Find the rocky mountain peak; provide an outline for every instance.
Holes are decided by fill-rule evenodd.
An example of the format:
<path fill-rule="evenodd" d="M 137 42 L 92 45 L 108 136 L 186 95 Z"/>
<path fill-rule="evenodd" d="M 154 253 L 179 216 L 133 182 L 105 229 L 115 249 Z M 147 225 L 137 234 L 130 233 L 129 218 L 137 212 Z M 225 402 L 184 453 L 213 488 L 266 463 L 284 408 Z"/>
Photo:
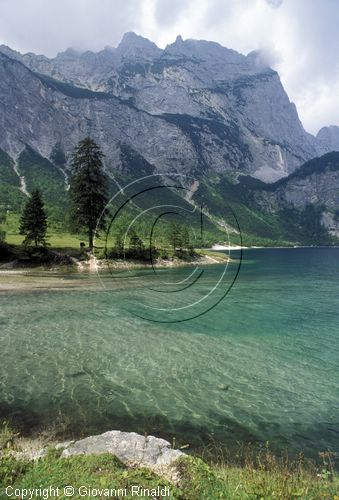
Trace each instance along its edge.
<path fill-rule="evenodd" d="M 74 59 L 78 58 L 81 54 L 82 53 L 70 47 L 64 51 L 57 54 L 56 59 Z"/>
<path fill-rule="evenodd" d="M 6 45 L 2 44 L 0 46 L 0 53 L 5 55 L 11 58 L 16 60 L 20 60 L 21 59 L 21 55 L 19 52 L 12 49 Z"/>
<path fill-rule="evenodd" d="M 108 52 L 114 52 L 115 48 L 109 45 L 108 45 L 104 46 L 104 47 L 103 51 Z"/>
<path fill-rule="evenodd" d="M 334 125 L 329 125 L 331 126 L 324 127 L 320 129 L 316 136 L 318 140 L 321 144 L 324 152 L 335 151 L 339 151 L 339 127 Z"/>
<path fill-rule="evenodd" d="M 269 69 L 269 70 L 273 71 L 267 62 L 267 59 L 264 52 L 260 50 L 256 50 L 249 52 L 247 55 L 247 59 L 253 66 L 259 70 Z"/>
<path fill-rule="evenodd" d="M 116 50 L 117 54 L 122 57 L 127 58 L 132 58 L 134 57 L 146 59 L 155 57 L 161 54 L 162 50 L 158 48 L 156 44 L 147 39 L 133 32 L 128 32 L 124 34 L 124 35 Z"/>
<path fill-rule="evenodd" d="M 167 54 L 176 55 L 184 55 L 197 58 L 203 60 L 207 60 L 211 57 L 223 60 L 235 59 L 237 60 L 246 59 L 244 56 L 233 50 L 222 46 L 218 42 L 190 39 L 183 40 L 182 36 L 178 35 L 174 43 L 167 45 L 164 52 Z"/>
<path fill-rule="evenodd" d="M 10 152 L 9 145 L 26 143 L 47 158 L 55 144 L 61 142 L 65 152 L 69 153 L 84 134 L 91 134 L 105 145 L 106 162 L 116 163 L 116 144 L 125 143 L 156 168 L 172 168 L 176 171 L 188 171 L 195 166 L 203 171 L 246 173 L 265 181 L 272 182 L 287 175 L 305 161 L 332 149 L 339 149 L 339 135 L 336 143 L 338 127 L 320 131 L 317 138 L 306 133 L 299 120 L 295 106 L 290 102 L 277 73 L 270 68 L 261 53 L 256 51 L 246 56 L 212 41 L 185 39 L 180 36 L 163 50 L 147 39 L 132 32 L 124 35 L 117 48 L 108 47 L 99 52 L 67 50 L 50 59 L 32 54 L 22 55 L 4 46 L 0 47 L 3 58 L 20 61 L 17 72 L 11 72 L 9 63 L 0 65 L 2 72 L 0 82 L 0 148 Z M 17 93 L 13 97 L 13 87 Z"/>

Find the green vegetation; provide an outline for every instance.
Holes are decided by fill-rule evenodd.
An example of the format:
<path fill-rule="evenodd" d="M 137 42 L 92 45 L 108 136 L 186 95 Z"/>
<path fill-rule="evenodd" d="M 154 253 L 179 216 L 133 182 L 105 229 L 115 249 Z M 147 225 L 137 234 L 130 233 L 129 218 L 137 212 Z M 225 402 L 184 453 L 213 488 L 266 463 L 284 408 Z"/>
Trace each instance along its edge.
<path fill-rule="evenodd" d="M 0 149 L 0 216 L 7 213 L 9 211 L 13 211 L 20 212 L 23 201 L 25 197 L 19 190 L 20 183 L 19 179 L 14 170 L 14 162 L 7 154 Z"/>
<path fill-rule="evenodd" d="M 42 157 L 36 152 L 27 146 L 18 158 L 18 167 L 20 174 L 24 176 L 26 180 L 26 184 L 28 192 L 32 192 L 33 190 L 38 188 L 43 195 L 46 205 L 49 220 L 53 224 L 57 224 L 64 221 L 64 215 L 68 208 L 68 198 L 66 194 L 64 175 L 59 168 L 54 165 L 48 160 Z M 65 228 L 65 222 L 62 227 Z"/>
<path fill-rule="evenodd" d="M 329 472 L 327 464 L 322 473 L 318 474 L 316 469 L 306 465 L 300 460 L 293 464 L 278 463 L 272 455 L 268 453 L 258 457 L 258 464 L 248 463 L 241 467 L 229 465 L 223 463 L 209 465 L 197 458 L 180 460 L 178 467 L 180 473 L 183 478 L 181 485 L 181 490 L 185 499 L 234 499 L 238 500 L 271 499 L 289 500 L 293 498 L 298 499 L 333 499 L 338 491 L 339 483 L 332 468 Z"/>
<path fill-rule="evenodd" d="M 144 227 L 139 225 L 140 233 L 134 227 L 128 228 L 127 219 L 125 227 L 119 225 L 114 232 L 114 244 L 110 247 L 106 248 L 106 255 L 100 254 L 100 247 L 96 253 L 99 258 L 106 258 L 113 259 L 125 257 L 129 259 L 133 259 L 150 262 L 160 257 L 162 259 L 174 259 L 189 260 L 198 255 L 191 243 L 191 236 L 190 231 L 186 225 L 173 221 L 169 223 L 163 223 L 158 231 L 160 235 L 152 235 L 151 241 L 149 235 L 149 227 L 143 232 Z M 144 234 L 144 239 L 139 235 Z"/>
<path fill-rule="evenodd" d="M 56 143 L 51 153 L 50 159 L 52 163 L 60 168 L 65 168 L 67 161 L 67 159 L 64 151 L 60 143 Z"/>
<path fill-rule="evenodd" d="M 108 202 L 107 181 L 102 162 L 103 154 L 97 144 L 89 137 L 81 141 L 75 151 L 72 161 L 72 173 L 70 183 L 71 217 L 75 229 L 86 230 L 88 235 L 89 249 L 92 250 L 94 243 L 94 237 L 100 229 L 104 228 L 106 223 L 105 218 L 102 214 Z"/>
<path fill-rule="evenodd" d="M 9 422 L 6 420 L 0 420 L 0 451 L 10 447 L 13 446 L 14 440 L 14 438 L 16 434 L 14 430 L 11 426 Z"/>
<path fill-rule="evenodd" d="M 206 200 L 206 204 L 208 208 L 209 212 L 213 214 L 216 220 L 225 222 L 230 229 L 227 233 L 225 230 L 223 236 L 225 241 L 229 236 L 231 244 L 240 244 L 239 234 L 233 232 L 231 228 L 240 229 L 242 242 L 246 246 L 283 246 L 293 244 L 288 235 L 281 231 L 281 221 L 273 215 L 265 214 L 262 210 L 261 212 L 253 201 L 252 191 L 242 184 L 242 180 L 238 183 L 231 182 L 226 175 L 224 176 L 220 175 L 219 177 L 201 182 L 195 196 L 195 200 Z"/>
<path fill-rule="evenodd" d="M 61 492 L 59 498 L 64 498 L 63 487 L 71 485 L 76 489 L 81 486 L 100 489 L 99 498 L 104 497 L 104 489 L 127 489 L 124 498 L 132 498 L 131 486 L 153 489 L 169 487 L 170 496 L 165 497 L 180 500 L 215 500 L 219 499 L 232 500 L 275 499 L 338 500 L 339 480 L 333 466 L 331 452 L 320 453 L 321 463 L 317 466 L 307 463 L 301 455 L 291 462 L 287 456 L 278 460 L 270 451 L 268 446 L 253 459 L 250 453 L 246 455 L 242 464 L 228 463 L 221 460 L 207 463 L 200 458 L 189 456 L 180 458 L 175 465 L 176 477 L 180 480 L 174 484 L 144 468 L 128 468 L 118 459 L 110 454 L 79 456 L 61 458 L 61 449 L 50 448 L 46 456 L 33 462 L 21 457 L 19 452 L 25 448 L 25 439 L 17 436 L 7 422 L 3 422 L 0 426 L 0 450 L 2 454 L 0 458 L 0 495 L 5 495 L 5 488 L 9 487 L 12 493 L 14 489 L 59 488 Z M 37 437 L 37 445 L 44 445 Z M 72 498 L 81 498 L 78 492 Z M 165 498 L 162 494 L 152 497 Z M 118 498 L 114 494 L 109 498 Z"/>
<path fill-rule="evenodd" d="M 0 213 L 0 225 L 6 224 L 7 216 L 5 211 L 1 212 Z M 6 231 L 0 227 L 0 243 L 4 242 L 6 238 Z"/>
<path fill-rule="evenodd" d="M 303 245 L 330 245 L 339 243 L 334 237 L 330 236 L 326 229 L 321 223 L 321 217 L 325 207 L 320 204 L 309 204 L 302 208 L 284 208 L 270 213 L 262 209 L 255 195 L 274 190 L 274 186 L 280 186 L 293 176 L 306 175 L 305 171 L 302 166 L 302 174 L 297 170 L 287 178 L 281 180 L 274 184 L 266 184 L 249 176 L 240 176 L 238 182 L 232 181 L 226 174 L 215 177 L 200 183 L 198 191 L 195 195 L 197 199 L 208 199 L 208 209 L 217 219 L 226 221 L 232 227 L 240 226 L 243 244 L 247 246 L 280 246 Z M 325 155 L 325 166 L 329 156 L 331 160 L 328 168 L 339 169 L 339 153 Z M 319 159 L 311 160 L 313 173 L 317 167 L 320 172 Z"/>
<path fill-rule="evenodd" d="M 304 179 L 311 175 L 322 174 L 326 171 L 339 171 L 339 152 L 330 152 L 320 157 L 314 158 L 305 163 L 286 178 L 283 178 L 274 183 L 269 185 L 271 189 L 275 189 L 278 186 L 282 186 L 286 184 L 287 180 L 294 179 Z"/>
<path fill-rule="evenodd" d="M 194 255 L 194 249 L 191 242 L 191 237 L 190 232 L 188 228 L 185 224 L 181 224 L 176 221 L 172 221 L 169 226 L 167 233 L 167 238 L 172 250 L 172 257 L 177 257 L 181 258 L 188 254 Z"/>
<path fill-rule="evenodd" d="M 73 265 L 72 257 L 76 257 L 79 259 L 84 258 L 83 254 L 80 250 L 70 249 L 66 249 L 66 252 L 56 248 L 52 249 L 45 247 L 38 247 L 32 246 L 32 247 L 20 245 L 11 245 L 5 242 L 0 242 L 0 262 L 5 262 L 3 263 L 14 261 L 24 267 L 38 266 Z"/>
<path fill-rule="evenodd" d="M 321 205 L 307 204 L 304 209 L 293 209 L 295 208 L 286 209 L 280 213 L 281 219 L 281 226 L 289 236 L 297 241 L 301 240 L 306 245 L 330 245 L 335 243 L 335 239 L 329 235 L 326 229 L 321 223 L 322 212 L 326 209 Z"/>
<path fill-rule="evenodd" d="M 152 166 L 149 162 L 129 145 L 125 144 L 120 144 L 120 157 L 122 165 L 122 171 L 123 177 L 121 177 L 121 181 L 125 184 L 129 182 L 140 178 L 141 177 L 154 174 L 156 169 Z"/>
<path fill-rule="evenodd" d="M 30 463 L 26 461 L 16 461 L 8 455 L 0 460 L 0 492 L 9 486 L 14 488 L 49 488 L 52 484 L 54 488 L 59 487 L 62 493 L 64 485 L 72 485 L 76 488 L 83 485 L 89 488 L 96 488 L 100 490 L 111 489 L 126 489 L 129 494 L 133 485 L 140 486 L 144 488 L 154 489 L 160 487 L 170 486 L 172 493 L 171 498 L 179 498 L 180 491 L 166 480 L 159 477 L 147 469 L 127 469 L 118 459 L 107 454 L 96 456 L 78 456 L 66 459 L 59 458 L 60 452 L 50 452 L 47 457 L 34 463 Z M 80 494 L 75 494 L 72 498 L 76 499 L 81 498 Z M 123 498 L 132 498 L 131 493 Z M 118 498 L 118 496 L 109 495 L 110 498 Z M 67 498 L 61 493 L 60 498 Z M 99 494 L 99 498 L 104 497 Z"/>
<path fill-rule="evenodd" d="M 131 255 L 135 258 L 139 258 L 143 257 L 144 253 L 144 246 L 143 242 L 134 229 L 132 228 L 130 232 L 129 239 L 129 248 Z"/>
<path fill-rule="evenodd" d="M 80 248 L 80 243 L 86 241 L 86 235 L 82 233 L 74 234 L 67 231 L 62 231 L 52 223 L 48 217 L 48 230 L 47 235 L 50 248 L 66 252 L 70 251 L 74 252 Z M 5 241 L 10 245 L 20 246 L 23 244 L 24 236 L 19 234 L 20 216 L 15 213 L 9 213 L 4 223 L 0 222 L 0 226 L 6 233 Z M 48 214 L 48 209 L 46 209 L 46 210 Z"/>
<path fill-rule="evenodd" d="M 164 206 L 179 207 L 178 223 L 184 222 L 189 234 L 189 243 L 182 245 L 174 243 L 177 255 L 173 255 L 173 235 L 170 236 L 171 217 L 160 217 L 153 231 L 152 251 L 154 257 L 169 258 L 175 257 L 184 258 L 195 248 L 208 247 L 216 243 L 233 245 L 256 246 L 327 245 L 337 244 L 338 240 L 329 234 L 321 222 L 324 205 L 313 203 L 299 209 L 287 207 L 269 212 L 260 206 L 261 195 L 268 196 L 271 191 L 281 187 L 291 178 L 302 178 L 310 174 L 316 175 L 328 170 L 336 171 L 339 167 L 339 153 L 331 153 L 310 161 L 287 178 L 270 185 L 248 176 L 241 176 L 237 179 L 230 173 L 203 176 L 193 197 L 195 208 L 186 198 L 188 193 L 175 176 L 160 185 L 156 178 L 151 177 L 155 172 L 155 168 L 129 145 L 120 144 L 121 169 L 114 172 L 114 180 L 110 177 L 105 179 L 106 200 L 117 192 L 117 185 L 125 186 L 129 183 L 137 182 L 124 190 L 124 194 L 114 199 L 105 213 L 109 221 L 115 220 L 102 235 L 102 239 L 96 235 L 95 244 L 97 257 L 121 258 L 125 250 L 125 257 L 149 259 L 150 249 L 150 230 Z M 48 237 L 51 247 L 67 252 L 77 253 L 81 243 L 88 238 L 88 227 L 82 216 L 88 209 L 84 204 L 79 212 L 77 205 L 85 189 L 89 192 L 85 177 L 81 180 L 83 185 L 80 190 L 75 187 L 68 193 L 65 181 L 66 158 L 61 143 L 56 143 L 52 151 L 50 162 L 28 147 L 20 154 L 16 166 L 8 155 L 0 150 L 0 240 L 10 244 L 21 245 L 23 240 L 19 232 L 19 215 L 27 198 L 20 190 L 20 181 L 15 169 L 24 177 L 28 191 L 38 188 L 43 195 L 48 221 Z M 212 120 L 204 120 L 195 125 L 186 117 L 166 115 L 165 120 L 179 122 L 188 131 L 195 127 L 217 127 Z M 125 234 L 132 220 L 134 233 L 139 240 L 130 245 L 130 233 L 125 240 Z M 200 235 L 200 209 L 203 205 L 203 241 Z M 220 139 L 226 140 L 229 131 L 223 129 L 218 132 Z M 104 205 L 95 203 L 95 217 Z M 334 220 L 339 215 L 332 209 Z M 185 247 L 185 252 L 180 251 L 180 247 Z M 160 206 L 158 210 L 148 208 Z M 118 210 L 123 204 L 123 211 Z"/>
<path fill-rule="evenodd" d="M 26 203 L 20 221 L 20 234 L 25 235 L 25 238 L 23 242 L 24 245 L 29 245 L 34 243 L 35 247 L 39 245 L 46 246 L 47 218 L 40 191 L 37 189 L 32 192 L 31 196 Z"/>

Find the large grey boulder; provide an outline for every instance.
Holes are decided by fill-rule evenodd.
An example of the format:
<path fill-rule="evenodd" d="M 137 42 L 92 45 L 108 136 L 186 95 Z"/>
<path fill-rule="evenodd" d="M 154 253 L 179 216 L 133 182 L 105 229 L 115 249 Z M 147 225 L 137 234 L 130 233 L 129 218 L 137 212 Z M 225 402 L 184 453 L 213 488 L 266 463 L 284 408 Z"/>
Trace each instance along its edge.
<path fill-rule="evenodd" d="M 130 467 L 145 467 L 172 480 L 175 480 L 175 470 L 174 463 L 179 457 L 186 456 L 183 452 L 171 448 L 171 444 L 167 441 L 153 436 L 145 436 L 132 432 L 109 431 L 100 435 L 88 437 L 78 441 L 69 443 L 64 443 L 65 448 L 62 453 L 61 457 L 65 458 L 77 455 L 84 455 L 110 453 L 118 458 L 125 464 Z"/>

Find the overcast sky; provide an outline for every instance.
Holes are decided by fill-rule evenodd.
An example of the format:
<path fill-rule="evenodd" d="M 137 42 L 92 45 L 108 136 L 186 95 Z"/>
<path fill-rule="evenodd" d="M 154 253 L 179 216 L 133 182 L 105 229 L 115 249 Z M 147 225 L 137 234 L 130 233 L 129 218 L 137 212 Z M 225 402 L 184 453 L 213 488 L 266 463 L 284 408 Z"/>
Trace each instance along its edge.
<path fill-rule="evenodd" d="M 245 54 L 254 49 L 263 49 L 272 67 L 278 71 L 291 100 L 296 103 L 300 117 L 306 129 L 314 134 L 324 125 L 334 124 L 339 125 L 339 0 L 0 0 L 0 41 L 21 52 L 30 51 L 52 56 L 70 46 L 82 50 L 100 50 L 106 45 L 116 46 L 125 31 L 134 31 L 154 41 L 161 47 L 173 42 L 179 33 L 184 38 L 196 38 L 216 41 Z"/>

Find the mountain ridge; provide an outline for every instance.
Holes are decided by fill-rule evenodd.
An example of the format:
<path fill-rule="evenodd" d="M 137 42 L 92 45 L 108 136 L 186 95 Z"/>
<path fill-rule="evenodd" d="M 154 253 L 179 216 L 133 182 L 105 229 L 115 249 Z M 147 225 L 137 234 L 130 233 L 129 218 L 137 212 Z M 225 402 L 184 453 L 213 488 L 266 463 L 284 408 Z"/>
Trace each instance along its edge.
<path fill-rule="evenodd" d="M 160 49 L 151 41 L 132 33 L 126 33 L 117 48 L 107 48 L 97 53 L 87 51 L 80 53 L 69 49 L 52 59 L 30 53 L 22 55 L 4 46 L 0 46 L 0 51 L 21 62 L 34 73 L 92 91 L 109 93 L 138 110 L 146 112 L 156 118 L 160 115 L 187 115 L 192 116 L 190 130 L 183 133 L 183 140 L 190 142 L 197 128 L 202 151 L 207 153 L 202 164 L 208 164 L 210 169 L 240 171 L 270 182 L 286 175 L 305 161 L 322 153 L 327 146 L 303 130 L 294 104 L 289 101 L 276 72 L 264 64 L 258 53 L 253 52 L 245 56 L 214 42 L 199 40 L 184 40 L 180 37 L 164 49 Z M 194 120 L 202 118 L 213 120 L 225 127 L 238 128 L 241 146 L 235 149 L 232 143 L 227 145 L 227 151 L 235 151 L 224 160 L 225 150 L 218 143 L 218 137 L 210 139 Z M 190 161 L 184 157 L 183 163 L 199 162 L 200 156 L 192 151 Z M 148 160 L 154 160 L 156 151 L 151 155 L 141 149 L 137 150 Z M 246 145 L 251 154 L 243 157 L 242 146 Z M 114 155 L 106 151 L 108 158 L 115 160 Z M 174 157 L 169 147 L 168 157 Z M 176 133 L 182 134 L 182 126 Z M 84 120 L 83 116 L 79 115 L 79 120 Z"/>
<path fill-rule="evenodd" d="M 195 187 L 191 186 L 190 197 L 185 200 L 185 205 L 190 204 L 199 207 L 202 201 L 210 226 L 214 224 L 216 228 L 215 237 L 219 243 L 224 243 L 221 239 L 220 227 L 226 223 L 231 233 L 235 231 L 233 215 L 229 221 L 230 212 L 234 214 L 242 233 L 244 244 L 276 245 L 321 244 L 335 244 L 339 239 L 339 152 L 334 152 L 309 161 L 287 177 L 272 184 L 268 184 L 249 176 L 240 176 L 237 181 L 229 179 L 222 174 L 212 178 L 202 178 Z M 52 164 L 27 146 L 17 158 L 17 167 L 26 180 L 28 190 L 38 187 L 43 193 L 53 225 L 62 226 L 67 232 L 67 225 L 64 216 L 68 203 L 67 188 L 64 178 L 64 172 L 60 165 Z M 12 159 L 0 150 L 0 166 L 1 196 L 0 212 L 18 213 L 25 200 L 24 194 L 20 191 L 19 180 L 13 173 Z M 153 166 L 147 162 L 132 149 L 122 145 L 121 158 L 123 167 L 117 176 L 109 180 L 111 196 L 115 195 L 121 186 L 128 184 L 141 176 L 145 179 L 156 174 Z M 166 200 L 162 196 L 158 199 L 149 198 L 148 202 L 158 204 L 168 203 L 176 205 L 179 200 Z M 162 179 L 161 184 L 169 185 L 168 180 Z M 138 176 L 134 170 L 138 165 Z"/>
<path fill-rule="evenodd" d="M 62 177 L 66 187 L 70 157 L 75 147 L 86 135 L 91 135 L 102 148 L 105 155 L 105 168 L 114 185 L 123 184 L 126 178 L 138 178 L 144 170 L 167 177 L 179 174 L 196 180 L 197 192 L 192 195 L 192 202 L 201 193 L 209 198 L 219 216 L 226 207 L 224 198 L 229 195 L 241 215 L 246 232 L 255 235 L 257 230 L 263 238 L 288 238 L 288 232 L 279 230 L 282 226 L 290 227 L 284 213 L 289 210 L 298 210 L 293 216 L 297 221 L 310 203 L 319 208 L 314 215 L 336 237 L 336 197 L 322 200 L 314 194 L 319 179 L 314 177 L 307 162 L 320 156 L 336 145 L 337 127 L 324 127 L 315 138 L 303 129 L 294 104 L 290 102 L 277 73 L 266 65 L 257 51 L 245 56 L 214 42 L 178 39 L 161 50 L 153 42 L 128 32 L 116 48 L 107 48 L 97 53 L 87 51 L 82 53 L 69 49 L 52 59 L 30 53 L 22 55 L 4 46 L 0 46 L 0 147 L 11 159 L 13 168 L 18 182 L 30 186 L 42 176 L 44 183 L 55 177 L 59 190 Z M 339 186 L 335 171 L 325 167 L 324 173 L 318 172 L 323 185 Z M 307 173 L 307 183 L 300 180 L 300 170 Z M 62 165 L 55 161 L 56 152 L 63 160 Z M 53 189 L 47 197 L 56 200 Z M 299 228 L 293 228 L 294 234 L 297 239 Z M 329 158 L 323 157 L 319 162 L 325 164 Z M 300 191 L 290 188 L 294 182 Z M 55 213 L 63 212 L 60 206 Z"/>

